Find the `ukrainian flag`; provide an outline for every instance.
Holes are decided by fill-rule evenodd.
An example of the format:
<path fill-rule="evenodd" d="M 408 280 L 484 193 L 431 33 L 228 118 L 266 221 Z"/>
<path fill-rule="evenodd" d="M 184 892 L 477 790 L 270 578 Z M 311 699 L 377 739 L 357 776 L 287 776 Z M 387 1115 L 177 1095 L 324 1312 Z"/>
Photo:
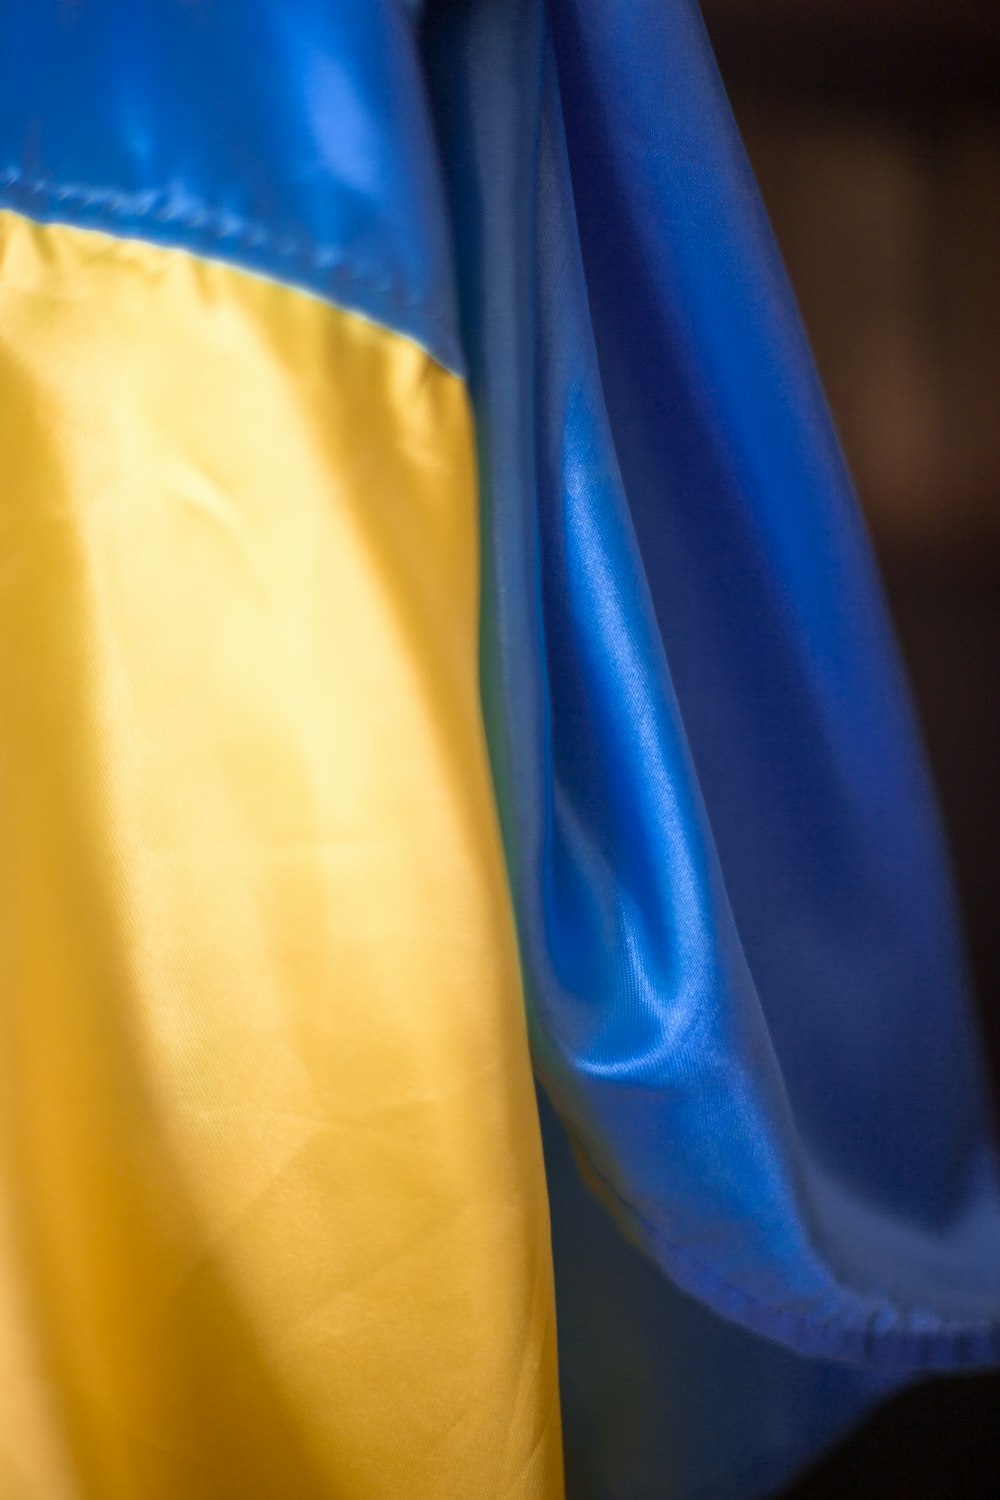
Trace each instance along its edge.
<path fill-rule="evenodd" d="M 1000 1186 L 936 816 L 850 488 L 693 0 L 5 0 L 0 28 L 0 1500 L 654 1500 L 764 1495 L 914 1371 L 989 1364 L 1000 1357 Z"/>

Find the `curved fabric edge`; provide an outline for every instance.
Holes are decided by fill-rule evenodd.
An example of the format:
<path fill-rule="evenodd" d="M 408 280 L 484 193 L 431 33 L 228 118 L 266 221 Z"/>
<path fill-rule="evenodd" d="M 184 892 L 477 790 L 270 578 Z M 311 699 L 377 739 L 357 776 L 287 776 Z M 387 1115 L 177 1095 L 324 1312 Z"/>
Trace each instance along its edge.
<path fill-rule="evenodd" d="M 518 918 L 536 1068 L 621 1225 L 676 1280 L 722 1314 L 805 1353 L 909 1369 L 993 1364 L 1000 1356 L 1000 1196 L 938 829 L 865 546 L 790 300 L 693 6 L 617 6 L 613 25 L 578 4 L 430 7 L 426 45 L 456 231 L 463 326 L 479 430 L 484 509 L 484 699 Z M 732 558 L 744 592 L 705 595 L 716 612 L 663 636 L 659 600 L 688 595 L 682 570 L 647 576 L 649 537 L 670 543 L 699 513 L 711 518 L 695 536 L 703 556 Z M 760 787 L 721 784 L 706 808 L 709 756 L 692 742 L 699 665 L 737 679 L 715 739 L 761 753 Z M 815 917 L 796 889 L 824 899 L 833 920 L 805 956 L 804 973 L 765 974 L 766 941 L 748 958 L 748 900 L 736 920 L 728 891 L 739 854 L 757 856 L 776 956 L 794 958 Z M 835 1078 L 872 1103 L 865 1026 L 871 1043 L 897 1062 L 883 1093 L 895 1103 L 852 1151 L 850 1115 L 831 1087 L 809 1098 L 802 1061 L 838 1063 Z M 798 694 L 789 780 L 776 788 L 763 751 L 780 748 L 786 680 Z M 805 829 L 779 902 L 768 857 L 800 808 Z M 739 849 L 755 794 L 775 819 L 771 837 Z M 872 914 L 856 933 L 850 903 L 850 857 Z M 835 990 L 829 1009 L 810 1005 L 809 973 Z M 908 1007 L 928 1033 L 902 1050 Z M 828 1014 L 843 1027 L 824 1045 L 815 1023 Z M 743 662 L 741 627 L 761 653 Z M 947 1086 L 920 1096 L 921 1073 Z M 585 240 L 576 196 L 588 191 Z M 674 661 L 687 679 L 679 702 Z"/>
<path fill-rule="evenodd" d="M 911 1377 L 803 1355 L 714 1312 L 701 1297 L 689 1296 L 639 1247 L 630 1243 L 582 1178 L 560 1118 L 542 1094 L 540 1104 L 552 1220 L 568 1492 L 577 1500 L 619 1500 L 667 1495 L 673 1500 L 759 1500 L 787 1485 Z"/>
<path fill-rule="evenodd" d="M 314 292 L 414 339 L 452 371 L 462 371 L 462 352 L 456 335 L 450 248 L 413 34 L 414 19 L 397 3 L 318 5 L 311 0 L 240 4 L 238 21 L 226 0 L 192 6 L 163 3 L 137 6 L 130 0 L 82 0 L 68 8 L 58 0 L 37 0 L 28 6 L 8 8 L 0 21 L 0 203 L 37 220 L 68 223 L 202 253 Z"/>
<path fill-rule="evenodd" d="M 410 341 L 290 288 L 178 251 L 23 219 L 0 211 L 0 698 L 0 802 L 6 834 L 0 881 L 4 984 L 0 1149 L 16 1298 L 28 1357 L 5 1345 L 0 1381 L 34 1417 L 0 1443 L 20 1464 L 16 1500 L 54 1500 L 38 1433 L 53 1430 L 66 1446 L 71 1486 L 115 1500 L 137 1495 L 460 1496 L 561 1500 L 561 1450 L 547 1201 L 513 927 L 479 707 L 477 493 L 465 386 Z"/>
<path fill-rule="evenodd" d="M 779 1301 L 770 1302 L 727 1280 L 683 1243 L 674 1242 L 660 1224 L 643 1217 L 594 1164 L 590 1146 L 579 1134 L 567 1129 L 580 1172 L 591 1189 L 626 1231 L 629 1239 L 663 1268 L 679 1288 L 700 1300 L 717 1313 L 766 1338 L 778 1341 L 805 1357 L 838 1360 L 892 1373 L 966 1371 L 992 1368 L 1000 1363 L 1000 1328 L 989 1320 L 973 1323 L 944 1319 L 923 1310 L 899 1306 L 884 1298 L 865 1297 L 848 1286 L 831 1285 L 829 1301 L 843 1295 L 853 1306 L 830 1313 L 793 1311 Z M 887 1326 L 894 1320 L 903 1326 Z"/>

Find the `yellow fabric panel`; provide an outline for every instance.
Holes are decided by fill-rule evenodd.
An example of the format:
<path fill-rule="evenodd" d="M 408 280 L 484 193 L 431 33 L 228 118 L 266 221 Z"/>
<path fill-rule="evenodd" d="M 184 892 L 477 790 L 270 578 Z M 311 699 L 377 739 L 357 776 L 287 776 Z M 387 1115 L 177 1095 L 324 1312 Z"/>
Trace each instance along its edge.
<path fill-rule="evenodd" d="M 510 911 L 480 720 L 477 685 L 477 504 L 469 411 L 463 385 L 408 341 L 297 292 L 188 255 L 1 214 L 0 219 L 0 1333 L 0 1495 L 3 1500 L 450 1500 L 554 1500 L 562 1486 L 547 1204 Z"/>

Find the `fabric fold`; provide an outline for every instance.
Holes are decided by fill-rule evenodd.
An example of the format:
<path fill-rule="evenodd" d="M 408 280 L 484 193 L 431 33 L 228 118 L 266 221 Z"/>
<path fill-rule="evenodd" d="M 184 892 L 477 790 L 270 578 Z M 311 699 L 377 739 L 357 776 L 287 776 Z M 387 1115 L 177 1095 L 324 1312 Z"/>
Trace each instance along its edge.
<path fill-rule="evenodd" d="M 1000 1354 L 1000 1205 L 996 1161 L 938 826 L 865 540 L 783 277 L 694 6 L 619 5 L 611 18 L 562 0 L 551 5 L 441 7 L 432 24 L 434 79 L 463 282 L 463 322 L 480 434 L 485 527 L 484 691 L 518 914 L 536 1064 L 595 1185 L 626 1229 L 680 1285 L 722 1314 L 808 1354 L 919 1368 L 986 1363 Z"/>
<path fill-rule="evenodd" d="M 561 1500 L 562 1472 L 548 1209 L 513 927 L 479 705 L 477 500 L 470 413 L 463 383 L 407 338 L 289 287 L 175 250 L 24 218 L 0 211 L 0 988 L 0 1203 L 4 1216 L 0 1358 L 0 1488 L 6 1500 L 449 1497 Z"/>

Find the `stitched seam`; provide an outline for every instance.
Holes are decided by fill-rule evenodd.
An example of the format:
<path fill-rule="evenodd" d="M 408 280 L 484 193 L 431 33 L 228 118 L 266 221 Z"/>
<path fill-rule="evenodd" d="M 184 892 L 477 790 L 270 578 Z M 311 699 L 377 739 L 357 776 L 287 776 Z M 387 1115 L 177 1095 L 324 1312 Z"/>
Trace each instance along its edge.
<path fill-rule="evenodd" d="M 936 1327 L 929 1329 L 915 1329 L 907 1322 L 912 1315 L 890 1299 L 867 1296 L 863 1300 L 876 1304 L 873 1313 L 880 1307 L 890 1308 L 899 1318 L 902 1326 L 888 1329 L 874 1329 L 844 1319 L 840 1314 L 832 1313 L 823 1318 L 814 1318 L 787 1310 L 757 1297 L 728 1280 L 702 1261 L 684 1244 L 673 1239 L 622 1195 L 595 1162 L 589 1148 L 577 1131 L 564 1120 L 563 1126 L 586 1162 L 588 1169 L 617 1204 L 646 1231 L 651 1238 L 699 1272 L 709 1281 L 752 1307 L 772 1315 L 785 1326 L 821 1334 L 832 1327 L 833 1331 L 853 1335 L 862 1339 L 866 1348 L 888 1340 L 907 1340 L 919 1348 L 928 1349 L 944 1336 L 955 1342 L 985 1337 L 1000 1347 L 1000 1329 L 988 1318 L 965 1323 L 936 1317 Z M 862 1298 L 863 1294 L 844 1288 L 848 1296 Z"/>
<path fill-rule="evenodd" d="M 202 230 L 217 240 L 233 240 L 243 251 L 262 251 L 300 267 L 306 276 L 319 270 L 340 281 L 387 299 L 404 311 L 420 311 L 449 353 L 454 358 L 454 336 L 437 309 L 418 298 L 403 296 L 392 282 L 365 277 L 343 259 L 340 251 L 327 247 L 319 247 L 289 235 L 275 236 L 262 224 L 201 204 L 192 212 L 154 206 L 162 190 L 128 193 L 115 189 L 60 183 L 42 178 L 31 178 L 12 165 L 0 172 L 0 190 L 11 188 L 48 205 L 106 210 L 110 217 L 136 224 L 148 223 L 156 230 L 173 225 L 185 229 Z"/>

